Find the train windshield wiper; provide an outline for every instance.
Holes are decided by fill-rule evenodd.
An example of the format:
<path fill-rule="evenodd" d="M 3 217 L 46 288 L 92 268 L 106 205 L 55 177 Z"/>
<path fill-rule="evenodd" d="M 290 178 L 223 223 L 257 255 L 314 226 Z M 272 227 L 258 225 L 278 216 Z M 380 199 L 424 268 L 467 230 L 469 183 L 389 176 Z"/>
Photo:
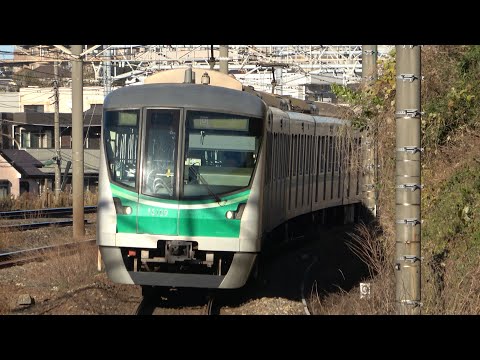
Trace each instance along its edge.
<path fill-rule="evenodd" d="M 197 178 L 199 178 L 203 184 L 205 184 L 209 193 L 212 195 L 219 205 L 223 205 L 221 203 L 221 199 L 216 193 L 212 191 L 208 183 L 207 182 L 199 172 L 192 166 L 190 166 L 189 169 L 191 169 Z"/>

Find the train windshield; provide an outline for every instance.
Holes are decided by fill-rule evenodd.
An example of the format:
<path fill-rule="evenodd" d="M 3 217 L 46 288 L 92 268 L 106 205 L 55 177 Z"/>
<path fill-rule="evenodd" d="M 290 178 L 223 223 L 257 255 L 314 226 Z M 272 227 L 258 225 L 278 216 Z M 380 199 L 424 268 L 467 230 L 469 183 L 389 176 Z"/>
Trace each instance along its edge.
<path fill-rule="evenodd" d="M 138 145 L 138 136 L 139 110 L 122 110 L 120 111 L 105 111 L 105 118 L 104 136 L 105 144 L 105 151 L 109 169 L 111 180 L 124 186 L 135 188 L 136 184 L 137 153 Z"/>
<path fill-rule="evenodd" d="M 249 186 L 257 159 L 262 130 L 262 120 L 258 118 L 250 118 L 245 116 L 201 111 L 188 111 L 186 116 L 184 174 L 184 185 L 183 198 L 194 198 L 211 197 L 218 198 L 218 195 L 229 193 Z"/>
<path fill-rule="evenodd" d="M 173 198 L 175 195 L 177 150 L 178 144 L 178 130 L 180 114 L 180 110 L 166 109 L 147 109 L 146 135 L 143 182 L 143 194 L 164 198 Z"/>

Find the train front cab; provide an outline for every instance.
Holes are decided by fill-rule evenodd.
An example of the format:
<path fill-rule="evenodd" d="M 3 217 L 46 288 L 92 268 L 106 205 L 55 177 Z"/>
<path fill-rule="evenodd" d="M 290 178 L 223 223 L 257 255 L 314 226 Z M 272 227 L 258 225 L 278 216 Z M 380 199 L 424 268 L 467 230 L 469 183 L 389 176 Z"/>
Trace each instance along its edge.
<path fill-rule="evenodd" d="M 260 217 L 261 199 L 258 188 L 262 180 L 263 153 L 260 144 L 263 137 L 263 119 L 250 116 L 210 112 L 188 109 L 145 108 L 106 111 L 102 135 L 106 145 L 101 149 L 97 240 L 109 278 L 119 283 L 161 286 L 219 288 L 237 288 L 245 284 L 260 248 Z M 226 154 L 234 153 L 242 164 L 234 166 Z"/>

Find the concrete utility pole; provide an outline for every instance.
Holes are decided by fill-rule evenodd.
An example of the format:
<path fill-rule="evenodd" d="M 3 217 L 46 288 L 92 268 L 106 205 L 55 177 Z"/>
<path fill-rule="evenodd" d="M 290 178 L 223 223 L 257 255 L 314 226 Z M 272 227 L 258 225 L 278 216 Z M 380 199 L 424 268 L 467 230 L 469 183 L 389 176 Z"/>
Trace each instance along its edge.
<path fill-rule="evenodd" d="M 228 45 L 220 45 L 219 54 L 220 73 L 228 74 Z"/>
<path fill-rule="evenodd" d="M 84 160 L 83 137 L 83 63 L 80 55 L 82 51 L 82 45 L 72 45 L 71 50 L 73 55 L 77 55 L 79 57 L 72 60 L 72 150 L 73 170 L 72 174 L 73 196 L 73 234 L 74 240 L 82 240 L 85 234 L 84 221 Z"/>
<path fill-rule="evenodd" d="M 406 315 L 416 315 L 421 313 L 421 173 L 421 114 L 421 49 L 419 45 L 398 45 L 396 49 L 396 72 L 397 76 L 396 85 L 396 178 L 396 254 L 395 261 L 396 283 L 396 304 L 397 314 Z"/>
<path fill-rule="evenodd" d="M 54 74 L 55 78 L 54 85 L 55 110 L 54 121 L 54 135 L 55 157 L 55 183 L 54 190 L 55 202 L 57 206 L 58 204 L 61 187 L 61 164 L 60 141 L 60 136 L 59 113 L 59 94 L 58 89 L 59 85 L 58 80 L 58 62 L 54 62 Z"/>
<path fill-rule="evenodd" d="M 365 148 L 364 177 L 364 204 L 371 216 L 376 217 L 377 215 L 377 173 L 378 163 L 376 154 L 378 146 L 376 146 L 377 131 L 376 126 L 372 126 L 371 121 L 368 125 L 366 137 L 364 144 Z M 362 76 L 365 89 L 373 84 L 377 79 L 377 45 L 362 45 Z"/>
<path fill-rule="evenodd" d="M 362 77 L 366 84 L 370 84 L 374 82 L 378 78 L 377 71 L 377 56 L 378 52 L 377 49 L 377 45 L 362 45 Z"/>
<path fill-rule="evenodd" d="M 104 45 L 103 48 L 108 50 L 105 50 L 105 54 L 106 60 L 104 60 L 103 65 L 103 74 L 104 92 L 104 96 L 107 96 L 111 91 L 112 78 L 111 77 L 111 50 L 108 45 Z"/>
<path fill-rule="evenodd" d="M 211 50 L 210 48 L 211 54 L 211 55 L 208 61 L 211 71 L 212 70 L 214 69 L 215 63 L 216 61 L 214 55 L 213 45 L 211 45 Z"/>

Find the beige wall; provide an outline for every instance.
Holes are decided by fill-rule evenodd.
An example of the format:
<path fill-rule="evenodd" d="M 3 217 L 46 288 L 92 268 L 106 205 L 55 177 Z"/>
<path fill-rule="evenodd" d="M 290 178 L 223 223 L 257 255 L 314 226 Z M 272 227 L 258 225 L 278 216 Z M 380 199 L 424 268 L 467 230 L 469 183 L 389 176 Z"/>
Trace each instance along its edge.
<path fill-rule="evenodd" d="M 19 196 L 20 192 L 20 181 L 21 175 L 14 167 L 9 164 L 7 160 L 0 155 L 0 180 L 9 180 L 11 184 L 10 194 L 15 196 L 15 197 Z"/>
<path fill-rule="evenodd" d="M 21 112 L 20 107 L 20 97 L 18 92 L 1 92 L 0 95 L 0 112 Z"/>
<path fill-rule="evenodd" d="M 44 112 L 49 113 L 55 112 L 55 106 L 53 102 L 53 88 L 31 87 L 21 88 L 19 93 L 20 95 L 20 101 L 19 112 L 24 112 L 24 105 L 44 105 Z M 83 111 L 88 110 L 92 104 L 103 104 L 104 100 L 104 87 L 83 87 Z M 72 88 L 59 88 L 59 102 L 60 106 L 59 109 L 60 113 L 71 113 L 72 99 Z"/>

